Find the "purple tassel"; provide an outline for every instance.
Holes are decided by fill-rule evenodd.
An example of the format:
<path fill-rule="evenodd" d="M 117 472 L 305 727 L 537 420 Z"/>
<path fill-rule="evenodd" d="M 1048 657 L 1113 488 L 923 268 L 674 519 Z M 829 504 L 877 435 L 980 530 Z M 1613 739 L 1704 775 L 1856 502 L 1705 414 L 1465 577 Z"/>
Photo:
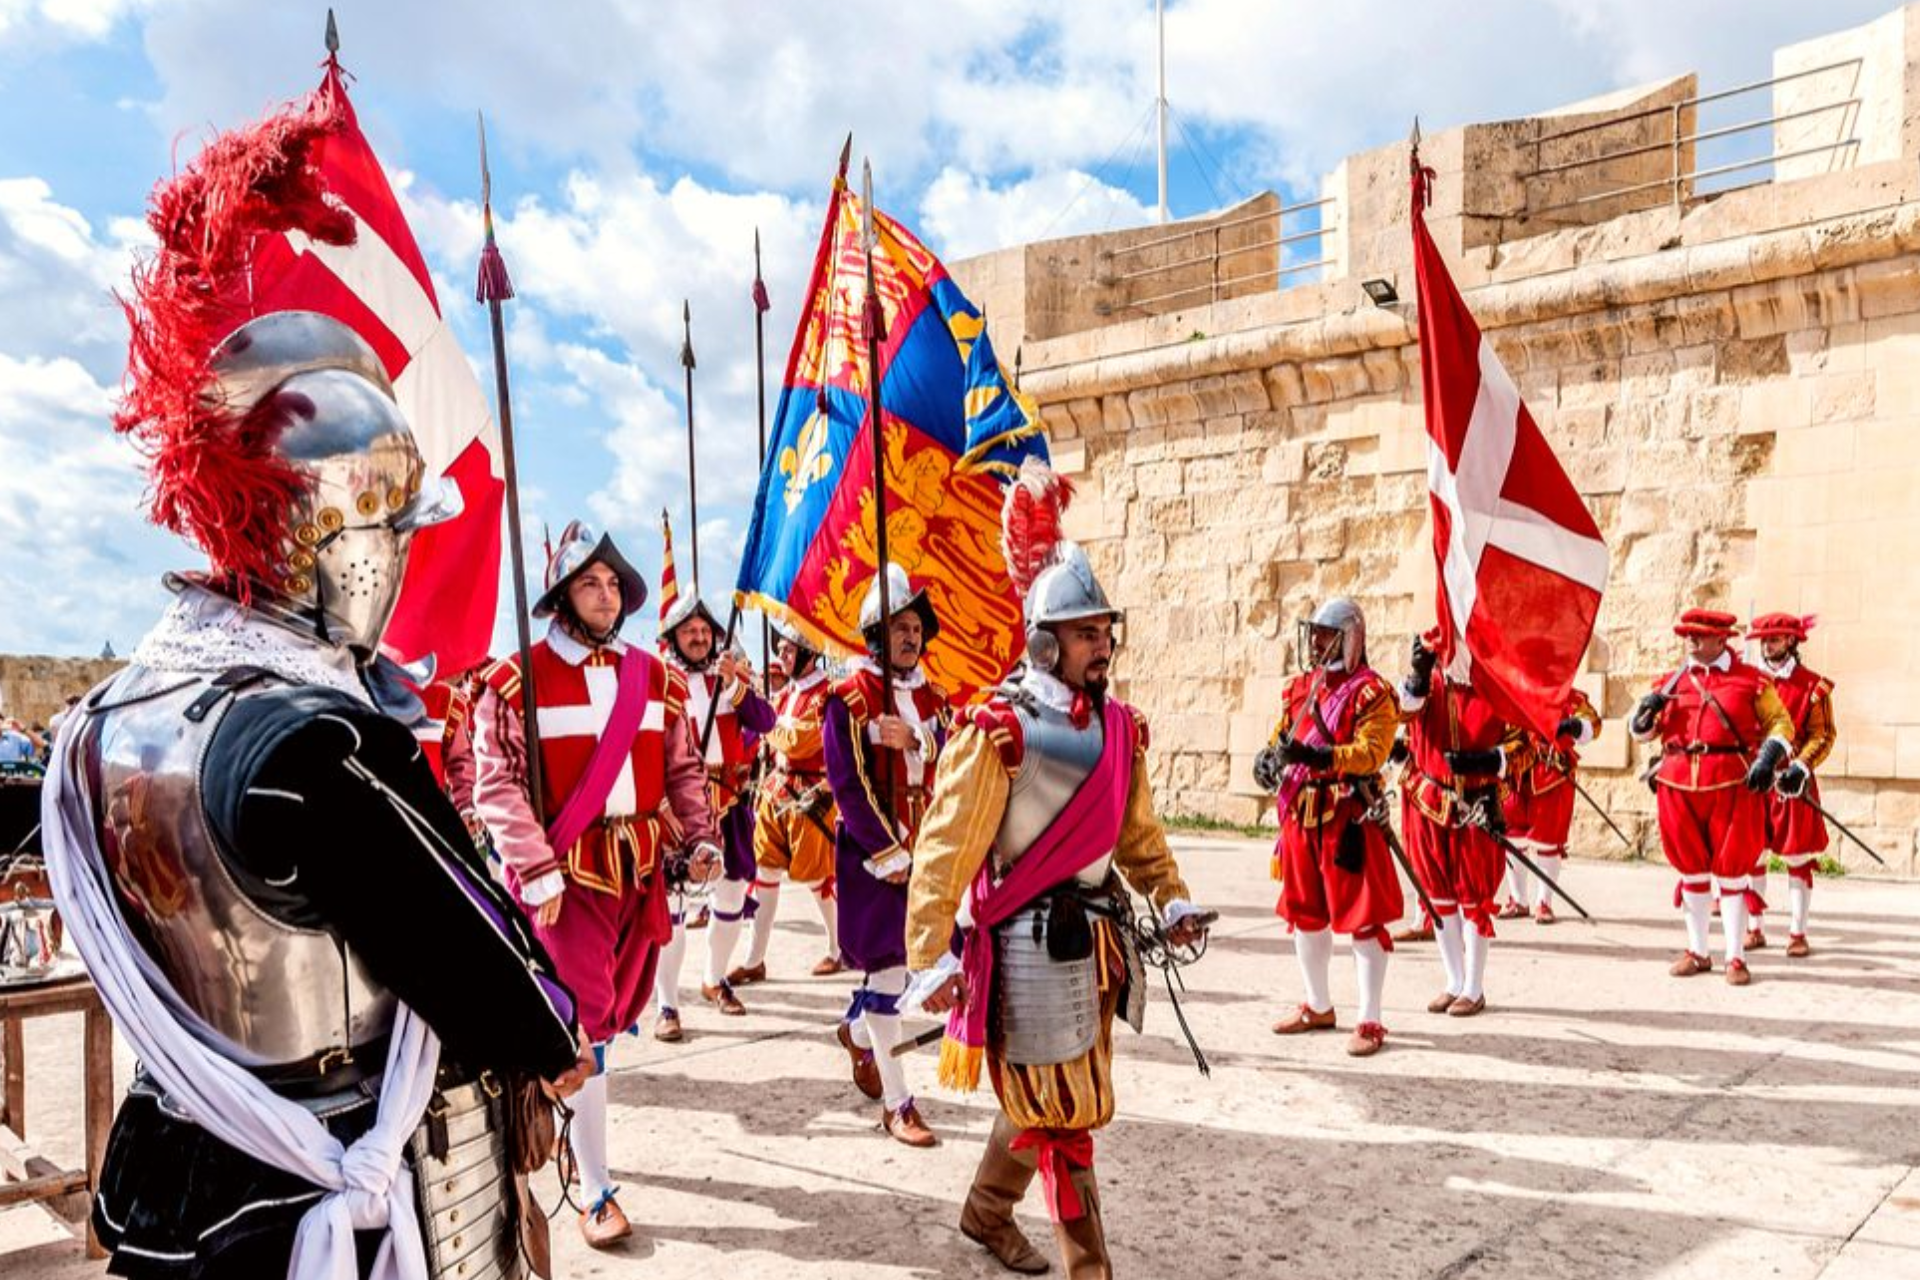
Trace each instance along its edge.
<path fill-rule="evenodd" d="M 752 294 L 753 302 L 757 311 L 761 313 L 767 312 L 770 308 L 770 300 L 763 281 L 756 278 L 753 284 Z"/>
<path fill-rule="evenodd" d="M 483 248 L 480 258 L 475 296 L 477 301 L 487 303 L 511 300 L 515 295 L 503 257 L 495 244 L 490 239 Z"/>

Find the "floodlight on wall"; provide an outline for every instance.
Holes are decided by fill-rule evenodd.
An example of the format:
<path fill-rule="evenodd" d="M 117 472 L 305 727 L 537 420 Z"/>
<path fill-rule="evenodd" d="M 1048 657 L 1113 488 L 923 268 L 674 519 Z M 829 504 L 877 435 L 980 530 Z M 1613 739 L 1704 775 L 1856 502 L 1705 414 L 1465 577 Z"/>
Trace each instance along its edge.
<path fill-rule="evenodd" d="M 1396 287 L 1391 281 L 1380 278 L 1365 280 L 1361 286 L 1368 297 L 1377 307 L 1387 308 L 1396 305 L 1400 300 Z"/>

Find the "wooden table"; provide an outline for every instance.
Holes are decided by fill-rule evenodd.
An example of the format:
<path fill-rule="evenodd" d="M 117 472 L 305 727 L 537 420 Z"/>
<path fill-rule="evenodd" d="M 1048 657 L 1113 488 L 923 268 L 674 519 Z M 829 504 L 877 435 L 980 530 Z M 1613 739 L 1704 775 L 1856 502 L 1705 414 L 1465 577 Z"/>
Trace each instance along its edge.
<path fill-rule="evenodd" d="M 92 1198 L 104 1157 L 114 1106 L 112 1023 L 91 981 L 83 976 L 40 986 L 0 990 L 0 1068 L 5 1074 L 0 1094 L 0 1126 L 11 1131 L 12 1141 L 0 1134 L 0 1209 L 22 1202 L 43 1202 L 79 1237 L 84 1237 L 89 1257 L 105 1257 L 89 1225 Z M 27 1145 L 23 1022 L 30 1018 L 73 1012 L 84 1014 L 84 1100 L 85 1168 L 63 1171 Z"/>

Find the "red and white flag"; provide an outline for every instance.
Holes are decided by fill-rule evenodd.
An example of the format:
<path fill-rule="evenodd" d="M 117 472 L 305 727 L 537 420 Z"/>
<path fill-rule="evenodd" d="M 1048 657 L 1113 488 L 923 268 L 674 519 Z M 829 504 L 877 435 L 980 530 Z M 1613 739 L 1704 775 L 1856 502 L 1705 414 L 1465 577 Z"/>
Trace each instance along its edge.
<path fill-rule="evenodd" d="M 1607 575 L 1608 553 L 1599 530 L 1451 279 L 1424 220 L 1432 173 L 1422 168 L 1414 153 L 1412 220 L 1435 555 L 1439 573 L 1437 600 L 1441 661 L 1455 678 L 1465 678 L 1509 720 L 1552 737 L 1592 633 Z"/>
<path fill-rule="evenodd" d="M 434 654 L 438 677 L 449 678 L 487 656 L 498 600 L 503 483 L 501 438 L 479 385 L 441 310 L 427 266 L 378 160 L 359 127 L 337 61 L 330 59 L 318 92 L 339 102 L 345 125 L 318 148 L 319 165 L 331 193 L 354 215 L 358 234 L 353 245 L 339 247 L 317 243 L 295 233 L 255 246 L 254 303 L 257 313 L 298 308 L 323 313 L 351 326 L 381 357 L 423 456 L 427 474 L 455 479 L 465 504 L 460 517 L 415 534 L 401 594 L 383 643 L 393 657 L 410 662 Z"/>

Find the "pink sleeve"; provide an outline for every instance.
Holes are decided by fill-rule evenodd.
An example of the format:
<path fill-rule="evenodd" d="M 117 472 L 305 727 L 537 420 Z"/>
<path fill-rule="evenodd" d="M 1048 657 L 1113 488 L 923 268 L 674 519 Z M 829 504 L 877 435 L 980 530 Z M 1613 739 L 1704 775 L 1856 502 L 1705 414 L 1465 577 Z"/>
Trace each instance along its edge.
<path fill-rule="evenodd" d="M 690 848 L 703 842 L 718 846 L 720 842 L 712 812 L 707 780 L 708 776 L 691 726 L 684 715 L 668 718 L 664 731 L 665 763 L 665 795 L 681 834 L 683 846 Z"/>
<path fill-rule="evenodd" d="M 561 868 L 531 807 L 526 779 L 524 730 L 520 716 L 490 687 L 476 701 L 473 720 L 474 806 L 493 838 L 496 848 L 507 865 L 511 866 L 523 884 Z"/>
<path fill-rule="evenodd" d="M 456 809 L 464 820 L 474 813 L 475 767 L 471 722 L 467 721 L 458 725 L 444 750 L 443 761 L 445 776 L 445 788 Z"/>

